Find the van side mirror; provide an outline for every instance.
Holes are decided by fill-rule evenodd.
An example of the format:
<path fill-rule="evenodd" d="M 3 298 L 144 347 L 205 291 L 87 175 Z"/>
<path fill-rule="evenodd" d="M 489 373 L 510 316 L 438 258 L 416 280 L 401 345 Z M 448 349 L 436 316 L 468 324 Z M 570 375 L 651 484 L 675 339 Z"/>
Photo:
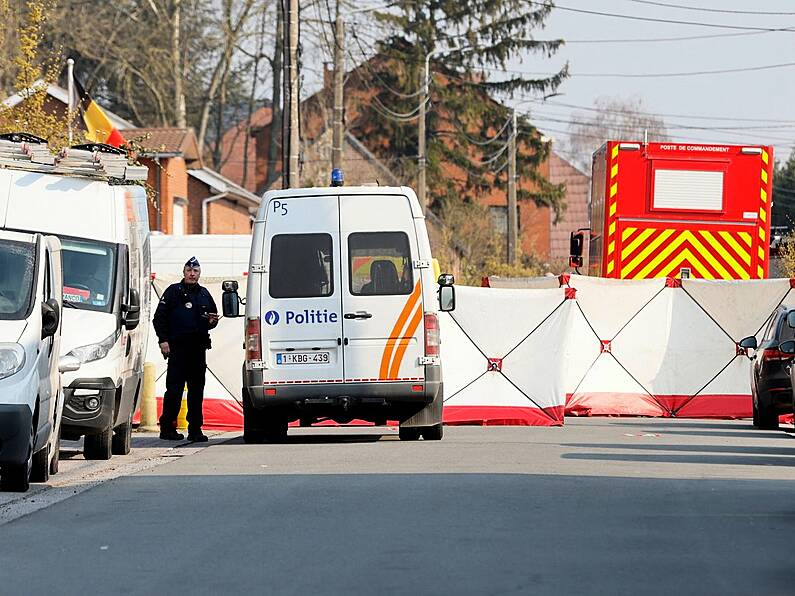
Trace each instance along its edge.
<path fill-rule="evenodd" d="M 42 320 L 42 339 L 55 335 L 59 327 L 60 319 L 60 311 L 58 303 L 55 299 L 50 299 L 41 304 Z"/>
<path fill-rule="evenodd" d="M 569 266 L 575 268 L 583 266 L 584 235 L 584 231 L 578 231 L 576 232 L 572 232 L 570 236 L 570 249 Z"/>
<path fill-rule="evenodd" d="M 240 317 L 240 305 L 242 302 L 238 293 L 238 282 L 234 280 L 229 280 L 222 283 L 222 288 L 223 292 L 222 297 L 222 310 L 224 318 L 231 318 Z"/>
<path fill-rule="evenodd" d="M 795 354 L 795 340 L 787 340 L 789 341 L 782 342 L 779 346 L 779 351 L 785 354 L 790 355 Z"/>
<path fill-rule="evenodd" d="M 758 346 L 757 340 L 755 336 L 750 336 L 743 339 L 738 343 L 741 348 L 756 350 Z"/>
<path fill-rule="evenodd" d="M 125 328 L 129 331 L 133 330 L 140 324 L 140 295 L 138 290 L 134 289 L 130 289 L 129 304 L 122 305 L 122 310 L 124 314 L 124 322 Z"/>
<path fill-rule="evenodd" d="M 795 310 L 788 312 L 787 319 L 787 323 L 790 328 L 795 328 Z"/>
<path fill-rule="evenodd" d="M 438 279 L 439 287 L 439 309 L 443 312 L 449 312 L 455 310 L 455 297 L 454 276 L 450 274 L 441 274 Z"/>

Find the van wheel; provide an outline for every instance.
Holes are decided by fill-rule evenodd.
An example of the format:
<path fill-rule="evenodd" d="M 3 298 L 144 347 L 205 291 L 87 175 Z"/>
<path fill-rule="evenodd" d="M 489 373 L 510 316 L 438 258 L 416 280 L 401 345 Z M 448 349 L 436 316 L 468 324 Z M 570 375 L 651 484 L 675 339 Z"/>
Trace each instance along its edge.
<path fill-rule="evenodd" d="M 49 452 L 48 446 L 46 445 L 41 450 L 33 455 L 32 467 L 30 476 L 32 482 L 42 483 L 44 482 L 48 482 L 50 477 L 50 470 L 48 458 Z"/>
<path fill-rule="evenodd" d="M 285 441 L 287 437 L 288 423 L 285 416 L 277 412 L 269 412 L 270 415 L 266 418 L 265 423 L 264 433 L 265 442 L 270 443 L 280 443 Z"/>
<path fill-rule="evenodd" d="M 115 429 L 112 439 L 112 446 L 111 450 L 113 455 L 128 455 L 131 450 L 132 420 L 132 409 L 126 422 Z"/>
<path fill-rule="evenodd" d="M 0 490 L 7 492 L 28 492 L 30 485 L 30 479 L 33 462 L 33 456 L 32 452 L 34 444 L 34 434 L 33 427 L 31 426 L 28 451 L 28 457 L 26 463 L 11 465 L 4 465 L 0 471 Z"/>
<path fill-rule="evenodd" d="M 443 439 L 443 426 L 441 423 L 439 424 L 423 428 L 421 432 L 422 436 L 424 440 L 432 440 L 437 441 Z"/>
<path fill-rule="evenodd" d="M 402 441 L 416 441 L 420 439 L 421 429 L 417 427 L 407 427 L 399 426 L 399 439 Z"/>
<path fill-rule="evenodd" d="M 243 436 L 245 444 L 260 444 L 265 442 L 264 432 L 263 428 L 264 424 L 262 418 L 262 412 L 254 408 L 251 402 L 247 391 L 243 390 Z"/>
<path fill-rule="evenodd" d="M 110 460 L 112 453 L 112 447 L 113 429 L 109 428 L 98 434 L 94 435 L 88 435 L 84 437 L 84 456 L 86 460 Z"/>

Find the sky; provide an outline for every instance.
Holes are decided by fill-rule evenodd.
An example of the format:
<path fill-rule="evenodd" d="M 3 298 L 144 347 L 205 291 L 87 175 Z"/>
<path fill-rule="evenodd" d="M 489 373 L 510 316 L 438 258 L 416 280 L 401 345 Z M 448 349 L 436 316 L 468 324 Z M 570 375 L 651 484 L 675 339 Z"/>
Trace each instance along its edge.
<path fill-rule="evenodd" d="M 647 111 L 662 115 L 672 140 L 743 144 L 773 144 L 777 160 L 786 160 L 795 144 L 795 0 L 770 0 L 760 3 L 743 0 L 661 0 L 652 3 L 636 0 L 556 0 L 556 6 L 544 29 L 534 31 L 534 38 L 542 39 L 559 37 L 570 41 L 551 59 L 531 56 L 511 63 L 507 68 L 524 72 L 552 72 L 568 62 L 572 76 L 558 88 L 559 95 L 544 102 L 519 100 L 514 103 L 521 112 L 529 113 L 534 124 L 563 148 L 569 121 L 588 111 L 573 106 L 592 107 L 596 97 L 641 97 Z M 581 43 L 588 40 L 652 39 L 706 35 L 723 37 L 659 42 L 603 43 Z M 637 20 L 580 13 L 574 11 L 581 10 L 652 19 L 695 22 L 728 27 L 724 28 Z M 762 67 L 789 63 L 785 67 L 739 72 L 682 76 L 662 76 L 672 74 Z M 727 11 L 779 12 L 792 14 L 734 14 Z M 790 27 L 793 31 L 762 32 L 740 28 L 778 29 Z M 660 6 L 658 4 L 678 4 L 689 9 Z M 653 76 L 603 76 L 609 74 Z"/>

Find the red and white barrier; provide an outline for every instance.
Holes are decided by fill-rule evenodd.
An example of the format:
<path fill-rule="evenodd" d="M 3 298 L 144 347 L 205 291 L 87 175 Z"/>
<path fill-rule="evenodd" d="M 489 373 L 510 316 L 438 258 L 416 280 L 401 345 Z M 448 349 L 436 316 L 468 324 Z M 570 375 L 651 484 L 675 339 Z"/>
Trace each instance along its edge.
<path fill-rule="evenodd" d="M 790 279 L 735 282 L 663 279 L 630 281 L 571 276 L 531 280 L 526 289 L 514 289 L 457 287 L 457 310 L 440 314 L 445 392 L 444 421 L 449 424 L 519 425 L 562 425 L 564 411 L 571 415 L 626 415 L 696 417 L 751 417 L 750 384 L 750 360 L 737 343 L 746 336 L 758 336 L 774 309 L 793 295 Z M 213 349 L 209 351 L 204 413 L 207 428 L 240 428 L 242 423 L 241 392 L 243 326 L 238 319 L 223 319 L 212 333 Z M 159 354 L 155 334 L 151 332 L 148 360 L 157 364 L 157 396 L 164 394 L 166 363 Z M 176 278 L 153 281 L 154 301 Z M 221 296 L 220 279 L 203 279 L 218 302 Z M 239 279 L 242 296 L 245 292 L 244 278 Z"/>
<path fill-rule="evenodd" d="M 444 419 L 447 424 L 521 425 L 559 425 L 563 424 L 564 394 L 564 342 L 571 310 L 574 306 L 572 289 L 544 289 L 535 291 L 457 287 L 457 310 L 441 317 L 443 371 L 445 387 Z"/>

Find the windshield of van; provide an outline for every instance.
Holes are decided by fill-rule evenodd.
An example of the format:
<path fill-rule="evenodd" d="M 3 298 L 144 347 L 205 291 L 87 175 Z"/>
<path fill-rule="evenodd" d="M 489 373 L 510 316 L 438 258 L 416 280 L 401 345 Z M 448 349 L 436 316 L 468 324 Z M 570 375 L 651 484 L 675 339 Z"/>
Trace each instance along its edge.
<path fill-rule="evenodd" d="M 18 320 L 26 318 L 30 308 L 34 277 L 35 265 L 35 244 L 6 240 L 0 240 L 0 320 Z"/>
<path fill-rule="evenodd" d="M 115 281 L 116 247 L 111 244 L 96 241 L 61 238 L 63 269 L 63 298 L 71 306 L 83 309 L 105 312 L 111 312 L 113 307 L 113 296 Z"/>

